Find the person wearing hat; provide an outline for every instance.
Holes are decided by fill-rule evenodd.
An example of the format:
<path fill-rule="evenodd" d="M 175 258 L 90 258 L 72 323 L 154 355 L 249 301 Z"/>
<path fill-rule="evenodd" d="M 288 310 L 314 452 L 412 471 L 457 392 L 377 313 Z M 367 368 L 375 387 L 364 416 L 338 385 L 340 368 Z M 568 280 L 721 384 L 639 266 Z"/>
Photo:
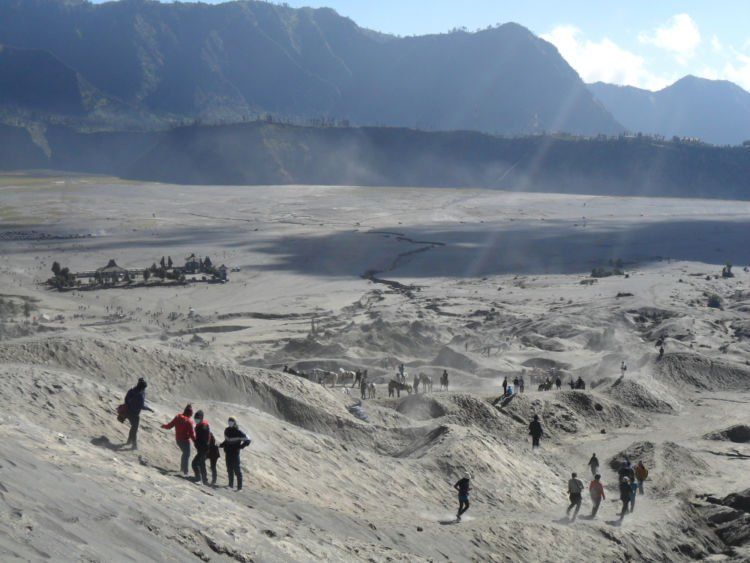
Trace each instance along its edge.
<path fill-rule="evenodd" d="M 240 460 L 240 452 L 251 443 L 251 439 L 238 427 L 235 416 L 230 416 L 228 420 L 228 425 L 224 432 L 224 440 L 218 447 L 224 448 L 228 477 L 228 486 L 232 489 L 234 482 L 234 477 L 237 477 L 237 490 L 242 490 L 242 474 Z"/>
<path fill-rule="evenodd" d="M 196 423 L 194 444 L 196 450 L 196 454 L 192 462 L 192 467 L 196 482 L 201 481 L 204 485 L 208 485 L 206 462 L 210 445 L 210 438 L 211 434 L 208 422 L 204 420 L 204 415 L 203 411 L 199 410 L 194 414 L 194 419 Z"/>
<path fill-rule="evenodd" d="M 139 427 L 140 418 L 140 414 L 142 410 L 153 412 L 155 411 L 146 405 L 145 392 L 147 387 L 147 383 L 144 378 L 139 378 L 136 386 L 130 389 L 127 393 L 124 401 L 127 411 L 126 417 L 130 424 L 130 429 L 126 445 L 131 445 L 133 450 L 137 450 L 137 435 Z"/>
<path fill-rule="evenodd" d="M 456 518 L 457 522 L 461 522 L 461 517 L 468 509 L 470 505 L 469 498 L 469 493 L 471 489 L 471 476 L 467 471 L 462 478 L 454 484 L 454 488 L 458 493 L 459 508 L 458 509 Z"/>
<path fill-rule="evenodd" d="M 175 434 L 176 442 L 182 453 L 181 460 L 181 470 L 183 475 L 187 476 L 191 450 L 190 443 L 196 439 L 192 418 L 193 414 L 192 405 L 188 404 L 182 413 L 177 415 L 168 423 L 161 426 L 162 429 L 167 429 L 175 428 Z"/>

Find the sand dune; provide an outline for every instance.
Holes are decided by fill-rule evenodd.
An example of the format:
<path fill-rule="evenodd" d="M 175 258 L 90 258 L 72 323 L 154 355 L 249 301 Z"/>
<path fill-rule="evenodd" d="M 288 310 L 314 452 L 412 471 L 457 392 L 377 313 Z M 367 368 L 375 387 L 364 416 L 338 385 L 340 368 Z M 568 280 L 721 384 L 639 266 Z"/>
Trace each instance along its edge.
<path fill-rule="evenodd" d="M 740 560 L 750 557 L 743 497 L 750 454 L 743 432 L 750 410 L 748 273 L 742 271 L 749 204 L 737 202 L 515 194 L 474 190 L 411 190 L 308 187 L 215 188 L 105 183 L 91 177 L 25 187 L 3 183 L 0 234 L 0 393 L 4 438 L 0 443 L 0 555 L 3 560 L 314 561 L 678 561 L 701 558 Z M 254 441 L 242 454 L 247 486 L 240 493 L 227 489 L 222 459 L 217 489 L 183 480 L 173 433 L 159 429 L 189 402 L 203 410 L 215 433 L 221 434 L 228 416 L 235 415 Z M 74 270 L 97 268 L 112 258 L 125 267 L 147 265 L 167 255 L 179 261 L 194 252 L 234 268 L 229 283 L 56 292 L 43 286 L 54 260 Z M 589 498 L 575 523 L 565 517 L 567 481 L 572 470 L 589 479 L 588 458 L 597 452 L 608 497 L 595 520 L 588 519 Z M 139 376 L 149 380 L 148 399 L 155 412 L 143 414 L 138 452 L 121 448 L 129 428 L 117 422 L 113 411 Z M 619 521 L 615 471 L 625 456 L 646 462 L 651 472 L 635 512 Z M 349 410 L 361 396 L 349 378 L 332 387 L 280 371 L 284 364 L 299 370 L 368 370 L 378 396 L 363 401 L 364 421 Z M 387 384 L 403 362 L 410 382 L 420 371 L 433 378 L 433 393 L 388 398 Z M 473 475 L 472 505 L 463 522 L 456 524 L 453 484 L 467 470 Z M 525 374 L 526 392 L 500 401 L 501 380 Z M 539 450 L 531 452 L 528 425 L 534 413 L 540 415 L 546 432 Z M 590 279 L 592 267 L 610 268 L 619 259 L 628 275 Z M 550 373 L 562 375 L 562 390 L 536 391 Z M 726 261 L 734 261 L 735 278 L 719 277 Z M 707 308 L 707 295 L 720 295 L 722 309 Z M 581 376 L 588 389 L 571 391 L 567 383 Z M 449 370 L 449 390 L 439 390 L 442 370 Z M 666 350 L 660 360 L 655 342 L 662 337 Z"/>

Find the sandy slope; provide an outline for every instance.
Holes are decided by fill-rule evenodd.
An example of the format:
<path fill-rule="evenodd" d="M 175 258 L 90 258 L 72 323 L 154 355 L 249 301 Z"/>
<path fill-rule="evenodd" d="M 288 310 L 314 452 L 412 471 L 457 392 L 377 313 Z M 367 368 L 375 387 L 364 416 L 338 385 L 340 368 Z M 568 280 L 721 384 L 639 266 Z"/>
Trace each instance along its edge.
<path fill-rule="evenodd" d="M 431 561 L 684 560 L 699 557 L 743 559 L 748 547 L 726 545 L 708 524 L 702 493 L 721 497 L 747 488 L 748 444 L 705 437 L 748 420 L 750 397 L 748 274 L 740 268 L 746 260 L 748 203 L 509 194 L 471 190 L 405 190 L 308 187 L 204 188 L 100 183 L 95 178 L 51 180 L 32 185 L 0 187 L 0 293 L 5 301 L 34 303 L 33 315 L 63 316 L 64 320 L 33 325 L 18 314 L 4 318 L 0 335 L 0 393 L 4 439 L 0 443 L 0 552 L 3 560 L 54 560 Z M 247 486 L 242 492 L 199 487 L 177 476 L 178 452 L 171 434 L 158 428 L 189 401 L 203 409 L 216 432 L 232 413 L 255 440 L 244 456 Z M 54 259 L 75 270 L 102 266 L 112 257 L 124 266 L 147 265 L 167 254 L 179 260 L 193 251 L 242 270 L 227 284 L 57 293 L 40 286 Z M 567 521 L 565 484 L 571 470 L 588 477 L 586 462 L 594 451 L 601 460 L 609 498 L 616 499 L 614 461 L 625 455 L 644 457 L 652 473 L 633 515 L 618 523 L 615 500 L 605 502 L 596 520 Z M 368 369 L 378 384 L 378 398 L 364 402 L 369 422 L 357 420 L 345 408 L 356 400 L 356 390 L 325 387 L 279 371 L 283 366 Z M 527 380 L 527 393 L 503 405 L 495 401 L 501 380 L 536 365 L 557 366 L 567 379 L 582 375 L 590 389 L 540 392 Z M 156 412 L 143 415 L 140 452 L 120 450 L 128 429 L 115 421 L 112 411 L 139 375 L 149 379 L 149 400 Z M 433 394 L 388 399 L 385 385 L 399 362 L 434 377 Z M 471 509 L 461 525 L 449 522 L 455 509 L 452 483 L 467 469 L 475 475 Z M 593 266 L 606 266 L 609 260 L 622 259 L 629 275 L 580 284 Z M 530 452 L 526 427 L 534 413 L 540 414 L 548 434 L 540 451 Z M 715 279 L 725 261 L 735 262 L 735 279 Z M 450 392 L 438 391 L 437 378 L 444 368 L 451 374 Z M 711 292 L 724 298 L 722 311 L 704 306 Z M 663 335 L 668 353 L 659 362 L 654 342 Z M 630 366 L 625 379 L 618 378 L 622 359 Z"/>

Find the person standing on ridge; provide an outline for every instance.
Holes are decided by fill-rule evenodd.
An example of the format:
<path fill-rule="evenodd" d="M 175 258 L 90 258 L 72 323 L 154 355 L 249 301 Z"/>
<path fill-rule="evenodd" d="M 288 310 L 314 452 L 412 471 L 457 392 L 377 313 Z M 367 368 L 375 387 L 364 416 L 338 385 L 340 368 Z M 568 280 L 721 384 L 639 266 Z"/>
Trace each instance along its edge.
<path fill-rule="evenodd" d="M 597 473 L 594 477 L 589 486 L 589 491 L 592 502 L 592 508 L 591 517 L 592 519 L 596 517 L 601 501 L 606 499 L 603 485 L 600 480 L 601 476 Z"/>
<path fill-rule="evenodd" d="M 539 420 L 539 416 L 535 414 L 532 421 L 529 426 L 529 433 L 532 437 L 532 449 L 538 448 L 540 445 L 540 439 L 544 434 L 542 426 Z"/>
<path fill-rule="evenodd" d="M 232 489 L 234 482 L 235 475 L 237 479 L 237 490 L 242 490 L 242 474 L 240 460 L 240 452 L 251 443 L 251 439 L 243 432 L 238 427 L 235 417 L 231 416 L 228 420 L 228 425 L 224 432 L 224 441 L 218 446 L 224 448 L 226 465 L 228 474 L 228 485 Z"/>
<path fill-rule="evenodd" d="M 580 509 L 582 501 L 582 492 L 584 489 L 584 485 L 582 481 L 577 478 L 577 473 L 573 472 L 571 478 L 568 482 L 568 489 L 570 504 L 566 510 L 566 514 L 569 515 L 571 509 L 575 507 L 572 520 L 575 520 Z"/>
<path fill-rule="evenodd" d="M 502 384 L 503 390 L 503 397 L 507 396 L 507 390 L 508 384 L 507 377 L 508 376 L 504 377 Z"/>
<path fill-rule="evenodd" d="M 525 384 L 524 377 L 522 374 L 519 379 L 518 384 L 519 393 L 524 393 L 525 388 Z"/>
<path fill-rule="evenodd" d="M 210 443 L 210 438 L 211 434 L 209 424 L 204 419 L 203 411 L 200 410 L 195 413 L 194 418 L 196 423 L 194 445 L 195 443 L 196 454 L 192 462 L 192 468 L 194 473 L 195 481 L 208 485 L 206 462 Z"/>
<path fill-rule="evenodd" d="M 155 411 L 146 405 L 145 391 L 147 387 L 147 383 L 143 377 L 140 377 L 135 387 L 131 388 L 126 395 L 124 401 L 127 411 L 126 417 L 130 424 L 130 429 L 126 445 L 131 445 L 133 450 L 138 450 L 137 437 L 140 421 L 140 414 L 142 410 L 153 412 Z"/>
<path fill-rule="evenodd" d="M 556 387 L 558 391 L 560 390 L 562 385 L 562 381 L 560 375 L 557 375 L 555 382 Z"/>
<path fill-rule="evenodd" d="M 635 476 L 638 483 L 638 490 L 640 494 L 644 494 L 643 484 L 648 476 L 648 470 L 644 465 L 642 461 L 639 461 L 634 470 Z"/>
<path fill-rule="evenodd" d="M 463 478 L 458 481 L 454 484 L 454 488 L 458 493 L 459 506 L 456 517 L 457 522 L 461 522 L 461 516 L 468 510 L 470 505 L 469 498 L 469 493 L 471 489 L 471 477 L 468 472 L 464 474 Z"/>
<path fill-rule="evenodd" d="M 182 413 L 177 415 L 168 423 L 161 426 L 162 429 L 167 429 L 175 428 L 175 434 L 176 442 L 182 453 L 180 466 L 182 474 L 187 476 L 191 450 L 190 444 L 191 440 L 195 442 L 195 432 L 191 418 L 193 414 L 192 405 L 188 404 Z"/>
<path fill-rule="evenodd" d="M 627 370 L 627 366 L 624 360 L 621 363 L 620 369 L 621 373 L 621 377 L 624 377 Z"/>
<path fill-rule="evenodd" d="M 590 467 L 592 475 L 596 475 L 598 472 L 600 466 L 599 461 L 595 453 L 594 453 L 588 463 L 589 468 Z"/>

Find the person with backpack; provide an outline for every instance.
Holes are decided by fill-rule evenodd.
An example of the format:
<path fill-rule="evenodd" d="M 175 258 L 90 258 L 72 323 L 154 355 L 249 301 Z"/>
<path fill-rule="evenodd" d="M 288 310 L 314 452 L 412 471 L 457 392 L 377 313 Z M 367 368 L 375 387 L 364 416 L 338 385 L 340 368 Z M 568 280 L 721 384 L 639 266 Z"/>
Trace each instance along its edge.
<path fill-rule="evenodd" d="M 543 435 L 543 429 L 540 421 L 539 420 L 539 416 L 535 414 L 532 421 L 529 426 L 529 433 L 532 437 L 532 449 L 538 448 L 540 445 L 540 439 Z"/>
<path fill-rule="evenodd" d="M 599 461 L 595 453 L 594 453 L 590 459 L 588 463 L 588 465 L 590 468 L 591 472 L 594 476 L 598 473 L 600 465 Z"/>
<path fill-rule="evenodd" d="M 143 410 L 154 412 L 150 407 L 146 405 L 145 391 L 147 387 L 147 382 L 141 376 L 135 386 L 128 391 L 124 399 L 125 415 L 130 424 L 130 429 L 126 445 L 131 445 L 133 450 L 138 450 L 137 437 L 140 421 L 140 414 Z"/>
<path fill-rule="evenodd" d="M 589 486 L 589 491 L 592 502 L 592 506 L 591 519 L 595 518 L 596 516 L 602 500 L 606 499 L 604 488 L 600 480 L 601 479 L 601 475 L 597 473 L 594 477 Z"/>
<path fill-rule="evenodd" d="M 168 429 L 175 428 L 175 434 L 176 442 L 182 453 L 180 469 L 184 476 L 188 476 L 188 469 L 191 451 L 191 441 L 195 441 L 196 438 L 192 419 L 193 414 L 192 405 L 188 404 L 181 414 L 177 414 L 170 422 L 162 425 L 161 429 Z"/>
<path fill-rule="evenodd" d="M 461 479 L 454 484 L 454 488 L 458 493 L 459 506 L 456 517 L 457 522 L 461 522 L 461 516 L 468 510 L 470 505 L 469 498 L 469 493 L 471 489 L 471 476 L 467 471 Z"/>
<path fill-rule="evenodd" d="M 211 477 L 212 475 L 211 485 L 215 487 L 217 480 L 217 464 L 220 457 L 219 447 L 212 432 L 209 439 L 209 448 L 207 456 L 210 463 Z"/>
<path fill-rule="evenodd" d="M 580 509 L 582 501 L 582 492 L 584 489 L 584 485 L 582 481 L 577 478 L 577 473 L 574 472 L 568 482 L 568 489 L 570 504 L 566 510 L 566 514 L 569 515 L 571 509 L 575 507 L 572 520 L 575 520 Z"/>
<path fill-rule="evenodd" d="M 644 465 L 642 461 L 639 461 L 635 468 L 635 475 L 638 485 L 638 490 L 639 494 L 644 494 L 643 482 L 647 479 L 648 475 L 648 470 Z"/>
<path fill-rule="evenodd" d="M 204 419 L 204 412 L 200 410 L 195 413 L 194 418 L 196 423 L 194 445 L 195 443 L 196 454 L 192 462 L 192 467 L 194 474 L 195 482 L 201 481 L 204 485 L 208 485 L 206 462 L 210 443 L 210 436 L 211 434 L 209 424 Z"/>
<path fill-rule="evenodd" d="M 622 503 L 622 507 L 620 515 L 620 520 L 623 520 L 628 511 L 628 507 L 630 503 L 631 495 L 631 491 L 630 482 L 629 478 L 625 476 L 620 479 L 619 487 L 620 499 Z"/>
<path fill-rule="evenodd" d="M 237 491 L 242 490 L 242 475 L 240 459 L 241 450 L 250 445 L 251 440 L 238 426 L 235 417 L 230 416 L 228 420 L 228 425 L 224 432 L 224 440 L 218 447 L 224 448 L 228 477 L 229 487 L 233 488 L 234 478 L 237 477 Z"/>

